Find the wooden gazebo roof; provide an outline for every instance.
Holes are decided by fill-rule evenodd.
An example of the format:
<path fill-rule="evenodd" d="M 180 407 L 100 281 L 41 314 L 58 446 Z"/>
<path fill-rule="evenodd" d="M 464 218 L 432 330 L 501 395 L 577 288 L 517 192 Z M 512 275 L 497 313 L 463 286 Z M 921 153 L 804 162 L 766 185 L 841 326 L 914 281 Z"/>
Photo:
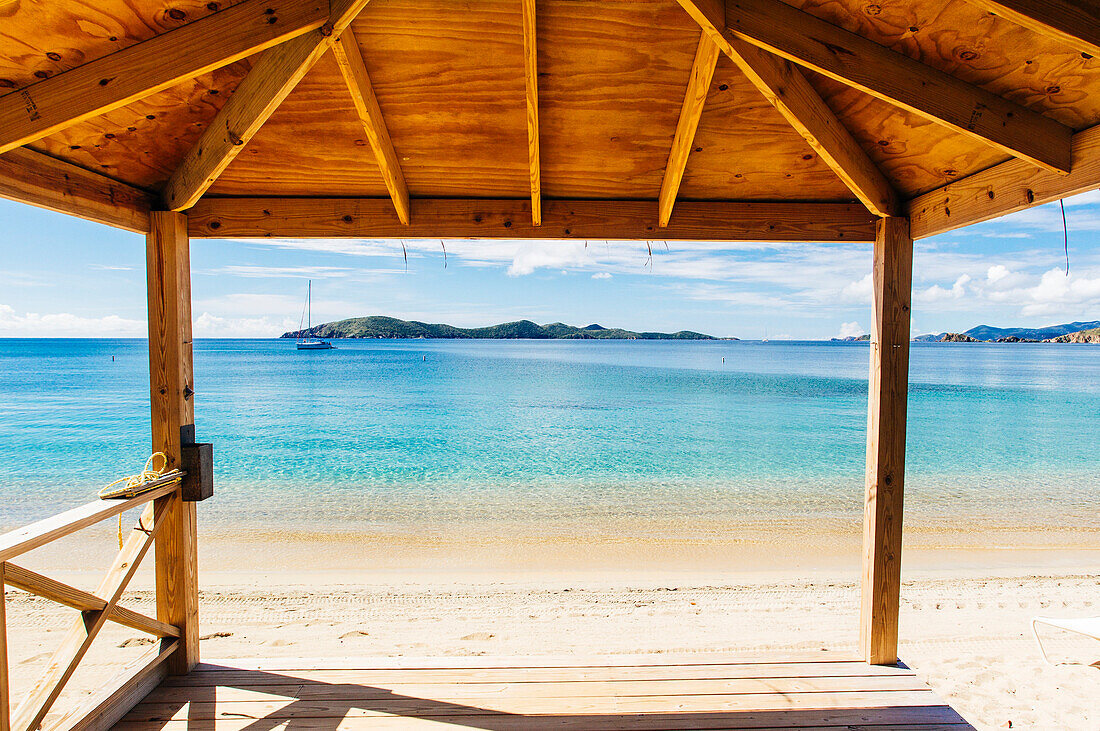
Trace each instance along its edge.
<path fill-rule="evenodd" d="M 107 0 L 60 2 L 0 1 L 0 194 L 136 230 L 148 230 L 148 210 L 187 210 L 194 237 L 289 236 L 871 240 L 877 216 L 909 216 L 918 238 L 1095 187 L 1098 181 L 1095 125 L 1100 121 L 1100 8 L 1094 0 L 537 0 Z"/>

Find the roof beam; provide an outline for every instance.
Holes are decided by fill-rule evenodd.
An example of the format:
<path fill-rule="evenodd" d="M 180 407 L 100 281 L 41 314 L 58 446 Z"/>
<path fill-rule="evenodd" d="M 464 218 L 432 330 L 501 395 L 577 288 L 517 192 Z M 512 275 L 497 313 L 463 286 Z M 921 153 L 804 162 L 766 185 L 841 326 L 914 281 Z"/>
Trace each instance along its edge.
<path fill-rule="evenodd" d="M 1041 35 L 1060 41 L 1081 52 L 1093 56 L 1100 56 L 1100 4 L 1095 0 L 967 0 L 972 4 Z"/>
<path fill-rule="evenodd" d="M 401 223 L 408 225 L 410 218 L 409 194 L 399 161 L 391 140 L 357 42 L 350 27 L 341 34 L 333 45 L 333 53 L 350 93 L 359 118 L 375 156 L 388 191 Z"/>
<path fill-rule="evenodd" d="M 544 200 L 542 226 L 531 224 L 530 200 L 438 199 L 414 199 L 415 215 L 408 227 L 398 220 L 389 199 L 249 198 L 204 198 L 188 214 L 190 236 L 197 238 L 371 238 L 420 239 L 550 239 L 662 241 L 769 241 L 866 242 L 875 240 L 875 217 L 859 204 L 834 203 L 703 202 L 680 201 L 675 220 L 666 228 L 658 227 L 657 212 L 651 201 Z"/>
<path fill-rule="evenodd" d="M 535 0 L 522 0 L 522 16 L 524 51 L 525 90 L 527 121 L 532 223 L 536 227 L 541 225 L 542 216 L 538 102 L 536 24 L 536 11 Z"/>
<path fill-rule="evenodd" d="M 1068 173 L 1071 165 L 1070 142 L 1072 131 L 1060 123 L 967 82 L 933 68 L 791 6 L 779 0 L 726 0 L 726 27 L 734 36 L 853 87 L 1054 172 Z"/>
<path fill-rule="evenodd" d="M 328 0 L 301 2 L 293 0 L 245 0 L 236 5 L 56 75 L 18 91 L 0 97 L 0 153 L 19 147 L 236 61 L 319 27 L 329 18 Z"/>
<path fill-rule="evenodd" d="M 703 111 L 720 52 L 719 48 L 704 31 L 700 36 L 685 96 L 665 171 L 659 196 L 659 226 L 667 228 L 672 213 L 700 119 Z"/>
<path fill-rule="evenodd" d="M 908 202 L 913 238 L 922 238 L 957 229 L 1094 189 L 1100 188 L 1100 125 L 1076 133 L 1073 137 L 1073 172 L 1065 176 L 1050 173 L 1018 160 L 1011 160 L 919 196 Z"/>
<path fill-rule="evenodd" d="M 143 191 L 112 179 L 23 147 L 0 155 L 0 197 L 40 207 L 92 221 L 143 234 L 149 230 L 149 212 L 153 203 L 153 196 Z"/>
<path fill-rule="evenodd" d="M 184 210 L 192 206 L 217 179 L 320 57 L 344 31 L 369 0 L 332 0 L 329 20 L 315 32 L 306 33 L 265 51 L 184 158 L 163 188 L 164 203 L 169 210 Z"/>
<path fill-rule="evenodd" d="M 880 217 L 899 215 L 902 205 L 892 185 L 796 66 L 724 32 L 725 24 L 725 10 L 723 0 L 679 0 L 681 5 L 701 26 L 704 32 L 738 67 L 761 93 L 808 143 L 854 194 L 871 212 Z"/>

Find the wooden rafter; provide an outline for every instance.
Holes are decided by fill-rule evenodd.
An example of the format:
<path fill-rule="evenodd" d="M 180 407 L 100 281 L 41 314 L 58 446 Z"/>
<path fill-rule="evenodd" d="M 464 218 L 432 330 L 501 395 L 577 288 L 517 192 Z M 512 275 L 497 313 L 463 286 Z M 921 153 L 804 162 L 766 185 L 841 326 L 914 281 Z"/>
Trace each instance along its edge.
<path fill-rule="evenodd" d="M 706 32 L 702 32 L 699 41 L 672 145 L 662 181 L 658 205 L 660 227 L 667 227 L 669 222 L 706 100 L 721 50 Z"/>
<path fill-rule="evenodd" d="M 417 215 L 408 227 L 399 222 L 388 199 L 203 198 L 187 215 L 190 235 L 195 238 L 255 238 L 288 237 L 314 238 L 485 239 L 499 238 L 520 239 L 544 238 L 586 240 L 841 241 L 873 241 L 875 218 L 862 205 L 841 203 L 679 202 L 676 219 L 666 228 L 659 228 L 655 207 L 648 201 L 545 200 L 542 227 L 532 226 L 529 200 L 439 199 L 417 199 Z"/>
<path fill-rule="evenodd" d="M 9 562 L 6 566 L 3 578 L 4 583 L 70 607 L 82 612 L 92 611 L 97 612 L 107 608 L 107 600 Z M 128 627 L 160 637 L 178 637 L 180 633 L 177 628 L 120 606 L 114 606 L 108 614 L 108 619 Z"/>
<path fill-rule="evenodd" d="M 0 98 L 0 154 L 11 150 L 243 58 L 319 27 L 328 19 L 328 2 L 297 2 L 293 0 L 246 0 L 238 4 L 54 76 Z"/>
<path fill-rule="evenodd" d="M 376 96 L 364 63 L 359 46 L 350 27 L 340 35 L 332 47 L 334 55 L 348 89 L 370 145 L 374 153 L 382 175 L 398 216 L 402 223 L 407 225 L 410 220 L 409 194 L 398 156 L 395 151 Z"/>
<path fill-rule="evenodd" d="M 897 215 L 901 208 L 900 200 L 892 185 L 803 75 L 793 64 L 724 33 L 725 13 L 722 0 L 679 0 L 681 5 L 700 25 L 705 33 L 738 67 L 761 93 L 799 133 L 863 204 L 877 216 Z"/>
<path fill-rule="evenodd" d="M 148 193 L 112 179 L 26 148 L 22 148 L 0 155 L 0 197 L 52 210 L 143 234 L 149 227 L 149 213 L 155 198 Z"/>
<path fill-rule="evenodd" d="M 933 68 L 778 0 L 728 0 L 726 4 L 726 28 L 734 36 L 836 80 L 995 147 L 1011 155 L 1056 172 L 1067 173 L 1071 166 L 1070 141 L 1072 131 L 1064 125 L 975 85 Z"/>
<path fill-rule="evenodd" d="M 76 619 L 65 636 L 60 647 L 55 652 L 42 675 L 12 716 L 12 727 L 21 731 L 37 728 L 58 697 L 121 597 L 164 522 L 168 504 L 163 502 L 153 506 L 147 506 L 137 524 L 131 532 L 95 593 L 108 598 L 104 609 L 84 615 Z"/>
<path fill-rule="evenodd" d="M 532 222 L 534 226 L 541 226 L 542 215 L 541 188 L 540 147 L 539 135 L 537 42 L 536 9 L 535 0 L 522 0 L 522 10 L 526 112 L 528 140 Z"/>
<path fill-rule="evenodd" d="M 1075 49 L 1091 56 L 1100 56 L 1100 4 L 1095 0 L 967 0 L 972 4 L 1035 32 L 1062 42 Z"/>
<path fill-rule="evenodd" d="M 1064 176 L 1045 171 L 1018 160 L 1010 160 L 914 198 L 908 204 L 908 212 L 911 219 L 913 237 L 918 239 L 953 230 L 1084 192 L 1100 188 L 1100 125 L 1076 133 L 1073 138 L 1074 172 Z"/>
<path fill-rule="evenodd" d="M 321 56 L 344 31 L 369 0 L 332 0 L 330 18 L 318 31 L 304 34 L 266 51 L 204 131 L 165 184 L 162 195 L 167 209 L 177 211 L 189 209 L 208 189 Z"/>

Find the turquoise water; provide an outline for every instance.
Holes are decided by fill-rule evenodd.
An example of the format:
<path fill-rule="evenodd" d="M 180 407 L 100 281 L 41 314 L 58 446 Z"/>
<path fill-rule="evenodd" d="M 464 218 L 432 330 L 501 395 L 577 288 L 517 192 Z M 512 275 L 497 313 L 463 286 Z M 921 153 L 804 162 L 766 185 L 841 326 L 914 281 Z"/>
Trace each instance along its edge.
<path fill-rule="evenodd" d="M 216 496 L 202 505 L 204 525 L 304 528 L 472 519 L 521 521 L 620 520 L 734 520 L 773 515 L 855 519 L 861 514 L 868 350 L 866 344 L 829 343 L 520 341 L 345 341 L 329 352 L 297 352 L 291 340 L 211 340 L 195 342 L 197 433 L 215 444 Z M 945 520 L 988 519 L 1019 525 L 1095 526 L 1100 491 L 1100 348 L 1084 346 L 914 344 L 912 351 L 906 516 L 911 523 L 933 525 Z M 90 500 L 99 486 L 139 467 L 149 451 L 146 346 L 143 340 L 0 340 L 0 525 L 7 529 Z"/>

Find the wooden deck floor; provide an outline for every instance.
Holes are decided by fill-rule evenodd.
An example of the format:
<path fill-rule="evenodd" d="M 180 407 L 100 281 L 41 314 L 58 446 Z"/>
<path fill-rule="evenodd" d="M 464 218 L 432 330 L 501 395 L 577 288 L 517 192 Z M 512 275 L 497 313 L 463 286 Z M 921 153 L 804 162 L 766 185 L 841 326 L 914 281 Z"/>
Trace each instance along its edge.
<path fill-rule="evenodd" d="M 279 661 L 203 664 L 189 676 L 168 678 L 115 727 L 125 731 L 176 729 L 180 731 L 221 731 L 287 729 L 419 728 L 453 726 L 480 729 L 758 729 L 785 728 L 894 730 L 971 729 L 970 725 L 907 669 L 873 667 L 857 661 L 718 660 L 714 659 L 657 660 L 649 659 L 603 659 L 593 662 L 535 659 L 489 660 L 466 658 L 433 661 L 393 660 L 309 662 Z"/>

